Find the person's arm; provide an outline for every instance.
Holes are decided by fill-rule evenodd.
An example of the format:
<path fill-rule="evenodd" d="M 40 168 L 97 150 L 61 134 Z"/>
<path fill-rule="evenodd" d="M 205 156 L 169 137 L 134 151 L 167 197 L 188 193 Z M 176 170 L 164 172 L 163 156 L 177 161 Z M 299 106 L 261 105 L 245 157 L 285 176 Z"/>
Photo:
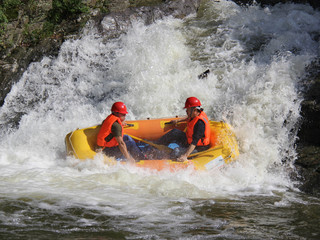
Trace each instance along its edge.
<path fill-rule="evenodd" d="M 124 143 L 123 138 L 122 136 L 119 136 L 115 137 L 115 138 L 119 145 L 118 146 L 120 150 L 127 160 L 131 163 L 135 163 L 135 159 L 130 155 L 127 149 L 125 142 Z"/>
<path fill-rule="evenodd" d="M 95 152 L 98 153 L 102 152 L 103 148 L 102 146 L 96 145 Z"/>
<path fill-rule="evenodd" d="M 178 158 L 177 157 L 177 161 L 182 162 L 189 160 L 187 158 L 193 151 L 196 147 L 196 145 L 190 144 L 186 152 L 183 154 Z"/>
<path fill-rule="evenodd" d="M 111 130 L 113 135 L 115 138 L 119 145 L 118 146 L 120 150 L 124 156 L 128 161 L 128 162 L 133 163 L 135 162 L 135 160 L 130 154 L 127 149 L 127 147 L 123 139 L 122 133 L 122 129 L 121 125 L 117 122 L 115 122 L 112 126 Z"/>
<path fill-rule="evenodd" d="M 204 138 L 205 126 L 204 121 L 200 120 L 195 124 L 194 128 L 194 132 L 192 137 L 192 141 L 187 150 L 187 151 L 178 158 L 177 157 L 177 161 L 181 161 L 181 162 L 189 160 L 187 158 L 193 151 L 195 149 L 198 142 L 203 136 Z"/>
<path fill-rule="evenodd" d="M 170 121 L 169 123 L 173 124 L 175 126 L 178 124 L 176 123 L 183 122 L 187 121 L 188 117 L 189 116 L 185 117 L 181 119 L 177 120 L 175 119 Z"/>

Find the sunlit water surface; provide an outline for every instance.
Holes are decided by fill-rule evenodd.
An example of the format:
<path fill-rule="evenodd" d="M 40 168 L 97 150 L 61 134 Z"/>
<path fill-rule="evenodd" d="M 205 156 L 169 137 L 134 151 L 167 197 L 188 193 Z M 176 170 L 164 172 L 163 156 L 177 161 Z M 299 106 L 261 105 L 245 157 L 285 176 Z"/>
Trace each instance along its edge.
<path fill-rule="evenodd" d="M 90 23 L 79 40 L 65 41 L 57 58 L 44 57 L 42 61 L 31 64 L 18 83 L 13 87 L 0 111 L 1 134 L 0 143 L 0 237 L 4 239 L 48 238 L 55 239 L 87 238 L 116 239 L 319 239 L 320 200 L 300 193 L 290 175 L 294 171 L 296 128 L 302 99 L 299 93 L 299 83 L 304 76 L 304 67 L 319 55 L 319 42 L 315 39 L 320 30 L 320 13 L 305 5 L 287 4 L 264 8 L 258 6 L 240 7 L 231 2 L 222 0 L 203 2 L 198 14 L 183 20 L 167 18 L 146 26 L 138 21 L 124 34 L 116 39 L 106 41 Z M 171 173 L 166 171 L 158 172 L 140 169 L 130 166 L 106 166 L 100 158 L 82 162 L 65 156 L 64 136 L 74 129 L 97 125 L 107 116 L 114 101 L 124 101 L 129 109 L 128 120 L 184 115 L 183 106 L 185 99 L 190 96 L 195 96 L 201 99 L 204 108 L 210 118 L 225 121 L 232 125 L 238 139 L 241 153 L 239 159 L 227 168 L 220 171 L 210 172 L 194 172 L 187 170 Z M 198 79 L 198 75 L 207 69 L 211 71 L 207 78 Z"/>

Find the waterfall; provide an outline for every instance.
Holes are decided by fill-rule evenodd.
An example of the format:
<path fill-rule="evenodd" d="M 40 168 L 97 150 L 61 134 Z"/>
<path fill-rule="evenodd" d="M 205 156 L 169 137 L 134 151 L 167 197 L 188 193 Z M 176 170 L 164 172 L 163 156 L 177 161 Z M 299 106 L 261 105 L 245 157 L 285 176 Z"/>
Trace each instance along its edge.
<path fill-rule="evenodd" d="M 229 1 L 205 1 L 197 14 L 182 20 L 168 17 L 147 25 L 136 19 L 126 33 L 108 40 L 94 24 L 89 24 L 79 39 L 65 41 L 57 57 L 45 57 L 39 62 L 32 63 L 12 89 L 0 110 L 1 135 L 0 160 L 2 182 L 7 182 L 6 187 L 1 187 L 3 193 L 32 196 L 51 194 L 58 198 L 69 199 L 74 195 L 95 196 L 95 201 L 108 201 L 99 198 L 100 190 L 91 189 L 84 183 L 78 186 L 78 179 L 87 179 L 116 186 L 112 194 L 121 196 L 117 189 L 132 183 L 142 194 L 149 194 L 203 198 L 231 194 L 265 194 L 275 189 L 282 191 L 294 186 L 288 176 L 290 165 L 295 158 L 294 142 L 295 138 L 294 130 L 299 117 L 301 98 L 297 89 L 306 67 L 319 53 L 319 44 L 314 37 L 320 32 L 319 13 L 308 6 L 296 4 L 279 4 L 273 7 L 263 7 L 257 6 L 241 7 Z M 209 118 L 230 123 L 239 141 L 240 157 L 230 168 L 214 173 L 151 173 L 128 167 L 110 168 L 102 164 L 99 160 L 80 162 L 74 159 L 66 159 L 64 137 L 70 131 L 99 124 L 109 114 L 112 103 L 116 101 L 124 101 L 129 109 L 128 120 L 184 115 L 183 104 L 188 96 L 195 96 L 200 99 Z M 209 68 L 210 72 L 206 78 L 199 79 L 198 75 Z M 178 185 L 165 185 L 174 178 Z M 141 184 L 143 177 L 149 180 L 146 184 Z M 65 193 L 66 188 L 73 188 L 71 192 Z M 108 27 L 107 21 L 101 26 Z M 285 159 L 288 164 L 281 164 Z"/>

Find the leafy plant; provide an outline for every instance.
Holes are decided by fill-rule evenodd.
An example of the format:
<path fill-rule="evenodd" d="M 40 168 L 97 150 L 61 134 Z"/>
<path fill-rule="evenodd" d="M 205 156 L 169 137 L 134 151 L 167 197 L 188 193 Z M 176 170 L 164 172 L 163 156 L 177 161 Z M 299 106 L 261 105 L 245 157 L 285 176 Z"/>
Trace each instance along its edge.
<path fill-rule="evenodd" d="M 20 0 L 3 0 L 2 9 L 3 12 L 8 20 L 17 18 L 18 16 L 19 4 L 20 6 L 21 2 Z"/>
<path fill-rule="evenodd" d="M 89 9 L 81 0 L 53 0 L 52 3 L 52 8 L 49 12 L 48 16 L 49 21 L 58 24 L 62 22 L 63 20 L 68 19 L 72 19 L 76 18 L 79 14 L 83 13 L 87 13 Z"/>
<path fill-rule="evenodd" d="M 4 32 L 6 28 L 6 24 L 8 21 L 8 20 L 6 16 L 0 7 L 0 35 L 1 37 Z M 1 45 L 3 45 L 2 43 Z"/>
<path fill-rule="evenodd" d="M 11 8 L 19 6 L 21 3 L 21 1 L 19 0 L 3 0 L 3 6 L 6 8 Z"/>
<path fill-rule="evenodd" d="M 7 17 L 6 16 L 0 7 L 0 24 L 7 23 L 8 21 Z"/>

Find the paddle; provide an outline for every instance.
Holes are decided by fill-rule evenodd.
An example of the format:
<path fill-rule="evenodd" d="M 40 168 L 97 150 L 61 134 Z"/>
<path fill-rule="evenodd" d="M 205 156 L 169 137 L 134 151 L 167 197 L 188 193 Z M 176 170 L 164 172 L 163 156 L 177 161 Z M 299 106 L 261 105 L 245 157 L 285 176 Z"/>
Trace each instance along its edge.
<path fill-rule="evenodd" d="M 214 148 L 211 148 L 207 150 L 194 153 L 189 155 L 188 158 L 191 157 L 196 157 L 194 156 L 205 154 L 209 152 L 223 148 L 222 144 L 221 146 L 218 146 Z"/>
<path fill-rule="evenodd" d="M 184 124 L 186 123 L 186 120 L 181 121 L 177 122 L 176 121 L 175 125 Z M 175 124 L 171 121 L 167 122 L 166 121 L 165 125 L 171 125 Z"/>
<path fill-rule="evenodd" d="M 128 134 L 130 136 L 134 139 L 148 144 L 160 150 L 164 151 L 168 153 L 171 153 L 172 151 L 172 149 L 164 145 L 162 145 L 156 144 L 150 141 L 145 140 L 135 136 Z"/>
<path fill-rule="evenodd" d="M 154 143 L 140 138 L 132 135 L 128 135 L 130 136 L 134 139 L 148 144 L 160 150 L 164 151 L 168 153 L 170 153 L 174 150 L 164 145 L 159 145 Z M 222 145 L 214 148 L 211 148 L 207 150 L 199 152 L 194 153 L 189 155 L 188 158 L 192 158 L 198 156 L 198 155 L 202 155 L 213 151 L 216 150 L 223 148 L 223 146 Z"/>
<path fill-rule="evenodd" d="M 174 150 L 164 145 L 162 145 L 156 144 L 150 141 L 142 139 L 138 137 L 128 134 L 130 136 L 134 139 L 148 144 L 160 150 L 164 151 L 168 153 L 170 153 Z M 189 155 L 188 158 L 192 157 L 190 158 L 196 157 L 196 156 L 205 154 L 214 150 L 217 150 L 223 148 L 223 146 L 217 146 L 217 147 L 203 151 L 194 153 Z M 132 127 L 135 125 L 133 124 L 127 124 L 127 127 Z M 166 122 L 165 125 L 170 124 L 172 124 L 172 122 Z"/>

